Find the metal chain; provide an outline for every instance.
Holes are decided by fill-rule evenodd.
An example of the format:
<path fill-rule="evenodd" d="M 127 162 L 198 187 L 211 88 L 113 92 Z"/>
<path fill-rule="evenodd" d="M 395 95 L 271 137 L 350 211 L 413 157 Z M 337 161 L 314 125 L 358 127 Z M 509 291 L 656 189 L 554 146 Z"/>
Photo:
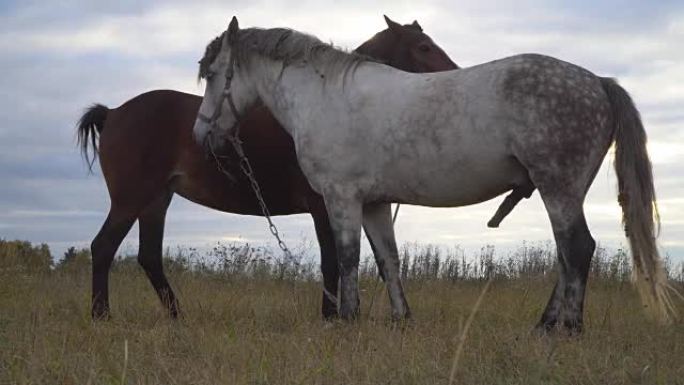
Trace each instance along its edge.
<path fill-rule="evenodd" d="M 263 216 L 267 219 L 270 231 L 277 241 L 278 245 L 285 255 L 296 267 L 300 266 L 299 261 L 295 259 L 287 246 L 281 238 L 278 230 L 271 218 L 270 212 L 263 198 L 260 187 L 256 179 L 252 168 L 242 146 L 242 142 L 239 138 L 239 131 L 233 136 L 229 136 L 229 140 L 240 160 L 239 164 L 243 173 L 249 180 L 252 189 L 259 203 Z M 235 182 L 235 177 L 227 170 L 223 166 L 212 145 L 213 141 L 209 139 L 209 147 L 212 155 L 217 165 L 218 170 L 228 177 L 231 181 Z M 339 302 L 337 296 L 330 292 L 323 286 L 324 295 L 332 302 L 335 303 Z M 396 222 L 400 205 L 401 204 L 397 204 L 392 219 L 392 225 Z M 376 289 L 379 282 L 379 278 L 376 282 Z"/>
<path fill-rule="evenodd" d="M 276 239 L 279 247 L 283 252 L 288 260 L 290 260 L 296 267 L 300 267 L 300 262 L 295 258 L 281 237 L 276 225 L 273 223 L 270 212 L 265 202 L 259 185 L 254 175 L 254 172 L 242 147 L 242 143 L 239 137 L 239 131 L 236 131 L 235 135 L 228 138 L 239 158 L 239 164 L 242 171 L 249 181 L 252 189 L 257 199 L 263 215 L 268 221 L 269 230 Z M 224 168 L 214 150 L 212 140 L 209 140 L 209 146 L 218 168 L 221 172 L 232 180 L 236 179 Z"/>
<path fill-rule="evenodd" d="M 400 203 L 397 203 L 395 207 L 395 211 L 392 218 L 392 224 L 394 227 L 394 223 L 395 225 L 397 219 L 400 206 Z"/>

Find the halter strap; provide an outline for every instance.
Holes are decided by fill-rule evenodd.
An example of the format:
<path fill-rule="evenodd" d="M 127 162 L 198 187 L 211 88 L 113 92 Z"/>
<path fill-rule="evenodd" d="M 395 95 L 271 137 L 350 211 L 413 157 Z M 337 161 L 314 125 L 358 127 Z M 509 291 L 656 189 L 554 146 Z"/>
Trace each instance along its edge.
<path fill-rule="evenodd" d="M 198 119 L 203 122 L 207 123 L 211 126 L 210 130 L 218 126 L 218 120 L 222 113 L 221 107 L 226 100 L 228 101 L 229 107 L 235 119 L 235 123 L 230 130 L 231 131 L 240 124 L 242 117 L 238 111 L 233 100 L 232 93 L 230 89 L 234 72 L 235 53 L 233 53 L 227 70 L 225 76 L 226 80 L 223 92 L 222 93 L 221 98 L 213 113 L 210 117 L 198 112 Z M 234 135 L 237 137 L 237 130 Z"/>

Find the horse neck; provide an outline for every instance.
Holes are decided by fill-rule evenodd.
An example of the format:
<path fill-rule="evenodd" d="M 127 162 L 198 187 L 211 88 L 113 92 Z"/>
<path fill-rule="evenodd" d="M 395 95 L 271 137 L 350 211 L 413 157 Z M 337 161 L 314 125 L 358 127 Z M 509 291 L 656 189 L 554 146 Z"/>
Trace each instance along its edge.
<path fill-rule="evenodd" d="M 250 71 L 251 78 L 256 87 L 258 95 L 266 106 L 291 136 L 295 137 L 295 130 L 300 127 L 311 124 L 310 117 L 318 114 L 321 108 L 325 108 L 332 112 L 336 109 L 343 110 L 348 108 L 348 100 L 361 94 L 365 96 L 378 97 L 384 92 L 401 92 L 397 88 L 402 79 L 418 75 L 402 72 L 390 67 L 374 63 L 362 63 L 355 69 L 350 71 L 346 74 L 342 71 L 332 74 L 323 74 L 310 64 L 304 65 L 292 65 L 287 67 L 281 72 L 282 66 L 280 62 L 271 62 L 260 66 L 254 71 Z"/>
<path fill-rule="evenodd" d="M 305 108 L 316 108 L 320 99 L 325 93 L 325 87 L 338 86 L 332 83 L 341 81 L 341 75 L 326 77 L 321 77 L 320 73 L 317 73 L 311 65 L 304 65 L 296 64 L 288 66 L 283 71 L 281 62 L 263 60 L 265 62 L 251 68 L 248 75 L 255 86 L 257 94 L 263 103 L 283 126 L 289 134 L 293 136 L 297 120 Z"/>

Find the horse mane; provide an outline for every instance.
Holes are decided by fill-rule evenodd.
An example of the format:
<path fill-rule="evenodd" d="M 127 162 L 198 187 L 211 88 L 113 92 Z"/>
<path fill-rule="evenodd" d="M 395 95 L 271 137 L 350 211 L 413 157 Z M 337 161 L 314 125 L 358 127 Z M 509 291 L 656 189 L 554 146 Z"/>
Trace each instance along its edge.
<path fill-rule="evenodd" d="M 353 71 L 363 62 L 378 62 L 368 56 L 352 52 L 348 52 L 329 43 L 325 43 L 313 36 L 290 29 L 284 28 L 262 29 L 256 28 L 238 30 L 238 37 L 232 46 L 236 56 L 236 64 L 249 66 L 252 59 L 258 56 L 283 63 L 283 69 L 293 63 L 307 63 L 313 65 L 317 72 L 321 74 L 332 75 L 342 74 L 344 76 Z M 206 77 L 210 65 L 220 52 L 222 40 L 226 32 L 212 40 L 206 48 L 204 57 L 200 61 L 199 79 Z"/>
<path fill-rule="evenodd" d="M 226 32 L 225 30 L 224 32 L 215 38 L 209 43 L 205 49 L 205 53 L 199 62 L 199 69 L 197 78 L 198 82 L 201 80 L 206 78 L 209 71 L 209 67 L 217 57 L 221 49 L 222 40 Z"/>

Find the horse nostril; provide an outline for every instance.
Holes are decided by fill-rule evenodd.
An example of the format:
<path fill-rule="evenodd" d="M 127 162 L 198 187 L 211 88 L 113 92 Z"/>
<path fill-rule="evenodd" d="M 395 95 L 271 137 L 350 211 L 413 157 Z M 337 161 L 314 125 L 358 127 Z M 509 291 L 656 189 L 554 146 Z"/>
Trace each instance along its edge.
<path fill-rule="evenodd" d="M 195 121 L 195 126 L 192 133 L 192 138 L 196 144 L 200 147 L 204 147 L 206 140 L 206 135 L 207 131 L 205 126 L 204 123 L 199 120 Z"/>
<path fill-rule="evenodd" d="M 202 141 L 202 145 L 201 146 L 206 160 L 211 160 L 211 150 L 210 135 L 205 135 Z"/>

